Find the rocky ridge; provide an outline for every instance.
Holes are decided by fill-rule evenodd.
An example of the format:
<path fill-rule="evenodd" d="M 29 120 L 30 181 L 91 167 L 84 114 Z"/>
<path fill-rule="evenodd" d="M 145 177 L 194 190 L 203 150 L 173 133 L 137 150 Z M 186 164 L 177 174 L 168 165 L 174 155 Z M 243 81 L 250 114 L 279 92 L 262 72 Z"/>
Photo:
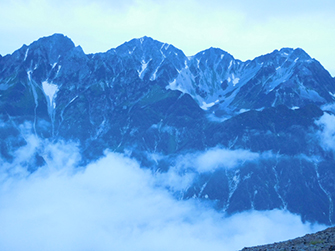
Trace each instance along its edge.
<path fill-rule="evenodd" d="M 243 248 L 242 251 L 335 251 L 335 227 L 331 227 L 313 234 L 308 234 L 302 237 L 286 241 L 265 245 L 253 247 Z"/>

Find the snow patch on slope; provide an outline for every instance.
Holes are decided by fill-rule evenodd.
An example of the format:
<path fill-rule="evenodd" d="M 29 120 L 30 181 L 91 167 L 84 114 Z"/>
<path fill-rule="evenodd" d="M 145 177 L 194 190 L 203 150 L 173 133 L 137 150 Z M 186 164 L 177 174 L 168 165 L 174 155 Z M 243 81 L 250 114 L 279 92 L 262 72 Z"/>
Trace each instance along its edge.
<path fill-rule="evenodd" d="M 30 69 L 28 72 L 27 70 L 28 79 L 31 83 L 31 75 L 32 71 Z"/>
<path fill-rule="evenodd" d="M 49 107 L 50 107 L 55 110 L 56 104 L 54 99 L 58 91 L 59 90 L 57 85 L 50 83 L 47 82 L 47 81 L 43 81 L 45 82 L 42 82 L 42 87 L 45 94 L 46 95 Z"/>
<path fill-rule="evenodd" d="M 209 107 L 210 109 L 212 107 L 220 101 L 218 100 L 214 101 L 216 102 L 207 103 L 203 101 L 201 106 L 199 107 L 202 109 L 207 111 Z"/>
<path fill-rule="evenodd" d="M 28 48 L 25 53 L 24 61 L 26 61 L 28 55 L 29 49 L 30 48 Z"/>
<path fill-rule="evenodd" d="M 54 135 L 54 129 L 55 111 L 56 105 L 55 98 L 57 93 L 59 89 L 58 86 L 52 83 L 50 83 L 46 81 L 45 81 L 43 82 L 42 83 L 42 87 L 46 97 L 48 105 L 48 113 L 52 123 L 52 135 Z"/>
<path fill-rule="evenodd" d="M 141 65 L 141 70 L 138 70 L 138 74 L 141 79 L 143 79 L 144 75 L 148 65 L 151 60 L 151 59 L 147 62 L 146 63 L 143 59 L 141 62 L 142 66 Z"/>
<path fill-rule="evenodd" d="M 58 65 L 58 69 L 56 75 L 57 77 L 59 73 L 61 68 L 61 65 Z"/>

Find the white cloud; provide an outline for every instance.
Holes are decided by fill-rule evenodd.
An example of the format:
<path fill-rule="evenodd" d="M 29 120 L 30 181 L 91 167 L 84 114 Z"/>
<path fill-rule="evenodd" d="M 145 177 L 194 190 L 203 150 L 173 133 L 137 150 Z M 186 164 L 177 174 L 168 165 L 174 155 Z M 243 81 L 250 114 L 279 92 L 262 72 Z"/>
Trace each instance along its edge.
<path fill-rule="evenodd" d="M 335 116 L 328 113 L 324 113 L 324 115 L 320 117 L 320 119 L 315 122 L 321 129 L 317 134 L 320 140 L 321 146 L 326 150 L 330 150 L 335 152 Z"/>
<path fill-rule="evenodd" d="M 215 148 L 217 149 L 212 149 L 202 154 L 196 159 L 196 163 L 199 171 L 203 172 L 210 171 L 214 170 L 219 167 L 222 166 L 226 168 L 232 168 L 243 163 L 243 162 L 255 160 L 259 158 L 259 154 L 255 153 L 245 150 L 240 149 L 238 150 L 233 150 L 223 149 Z"/>
<path fill-rule="evenodd" d="M 176 161 L 176 167 L 174 168 L 185 170 L 190 168 L 195 170 L 200 173 L 211 172 L 221 168 L 234 168 L 246 162 L 255 161 L 257 160 L 262 156 L 258 153 L 252 152 L 248 150 L 239 149 L 235 150 L 225 149 L 227 148 L 214 147 L 216 148 L 211 148 L 203 152 L 197 152 L 179 156 Z M 267 156 L 271 153 L 266 153 Z"/>
<path fill-rule="evenodd" d="M 204 151 L 198 151 L 172 157 L 154 154 L 148 154 L 147 157 L 154 161 L 166 161 L 173 163 L 166 172 L 156 172 L 155 175 L 156 182 L 162 186 L 168 188 L 169 190 L 178 194 L 182 194 L 190 188 L 199 174 L 208 173 L 213 173 L 220 169 L 228 169 L 241 168 L 246 163 L 254 162 L 255 163 L 263 160 L 276 159 L 286 156 L 278 154 L 275 155 L 270 151 L 259 153 L 248 150 L 240 149 L 233 150 L 225 148 L 215 147 L 214 148 L 210 148 Z"/>
<path fill-rule="evenodd" d="M 226 218 L 221 214 L 195 200 L 181 201 L 177 200 L 159 184 L 159 180 L 147 169 L 141 169 L 136 161 L 117 153 L 106 153 L 105 157 L 82 168 L 78 168 L 79 154 L 76 145 L 61 143 L 50 143 L 30 138 L 31 142 L 26 146 L 46 154 L 48 165 L 31 174 L 25 172 L 23 166 L 21 175 L 9 175 L 2 172 L 0 186 L 0 250 L 7 250 L 156 250 L 236 250 L 248 246 L 287 239 L 320 229 L 323 226 L 314 226 L 302 223 L 299 216 L 277 210 L 262 212 L 245 212 Z M 18 170 L 21 162 L 16 162 Z"/>
<path fill-rule="evenodd" d="M 168 188 L 172 191 L 177 192 L 182 192 L 187 190 L 194 182 L 195 177 L 201 173 L 214 172 L 219 169 L 230 169 L 239 167 L 246 162 L 258 161 L 262 158 L 271 158 L 272 154 L 268 152 L 261 154 L 242 149 L 230 150 L 225 148 L 215 147 L 202 152 L 198 152 L 188 153 L 183 155 L 175 156 L 173 161 L 171 161 L 176 163 L 165 172 L 157 172 L 155 175 L 157 183 Z M 170 157 L 156 154 L 148 154 L 149 159 L 159 161 L 165 158 L 167 159 Z"/>

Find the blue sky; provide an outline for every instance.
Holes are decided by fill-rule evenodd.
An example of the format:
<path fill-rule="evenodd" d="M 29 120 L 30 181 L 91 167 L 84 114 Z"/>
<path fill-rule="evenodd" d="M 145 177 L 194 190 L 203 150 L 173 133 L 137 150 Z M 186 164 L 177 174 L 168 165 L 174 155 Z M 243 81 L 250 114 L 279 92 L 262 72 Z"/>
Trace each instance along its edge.
<path fill-rule="evenodd" d="M 146 35 L 163 42 L 170 43 L 182 50 L 189 56 L 210 47 L 218 47 L 230 53 L 237 59 L 247 60 L 283 47 L 300 47 L 323 64 L 325 68 L 335 75 L 335 25 L 335 1 L 329 0 L 283 0 L 279 1 L 263 0 L 246 1 L 210 0 L 205 2 L 198 0 L 164 0 L 158 1 L 148 0 L 59 0 L 1 0 L 0 7 L 2 13 L 0 17 L 0 55 L 11 53 L 25 44 L 29 44 L 40 37 L 50 35 L 54 33 L 63 33 L 72 39 L 77 45 L 81 45 L 86 53 L 103 52 L 133 38 L 141 37 Z"/>

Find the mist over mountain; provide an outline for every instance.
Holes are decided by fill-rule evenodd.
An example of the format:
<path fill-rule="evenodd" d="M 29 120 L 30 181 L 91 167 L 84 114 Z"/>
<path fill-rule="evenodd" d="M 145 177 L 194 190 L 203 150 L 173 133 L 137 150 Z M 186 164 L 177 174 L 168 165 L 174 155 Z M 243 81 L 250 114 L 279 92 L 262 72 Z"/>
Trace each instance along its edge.
<path fill-rule="evenodd" d="M 55 34 L 23 46 L 12 54 L 0 57 L 0 114 L 1 162 L 5 173 L 14 173 L 16 165 L 31 174 L 40 172 L 56 160 L 58 155 L 46 150 L 50 143 L 64 145 L 70 142 L 76 146 L 78 155 L 63 158 L 58 164 L 65 167 L 70 160 L 76 163 L 78 170 L 87 165 L 104 157 L 107 151 L 124 154 L 138 162 L 142 169 L 152 172 L 162 187 L 179 200 L 201 202 L 226 215 L 252 211 L 283 210 L 299 215 L 302 221 L 330 225 L 335 221 L 334 209 L 335 181 L 334 140 L 335 122 L 334 110 L 335 90 L 335 80 L 321 64 L 301 49 L 284 48 L 245 62 L 236 59 L 228 53 L 218 48 L 210 48 L 189 57 L 172 45 L 160 42 L 148 37 L 134 39 L 104 53 L 86 54 L 67 37 L 61 34 Z"/>

